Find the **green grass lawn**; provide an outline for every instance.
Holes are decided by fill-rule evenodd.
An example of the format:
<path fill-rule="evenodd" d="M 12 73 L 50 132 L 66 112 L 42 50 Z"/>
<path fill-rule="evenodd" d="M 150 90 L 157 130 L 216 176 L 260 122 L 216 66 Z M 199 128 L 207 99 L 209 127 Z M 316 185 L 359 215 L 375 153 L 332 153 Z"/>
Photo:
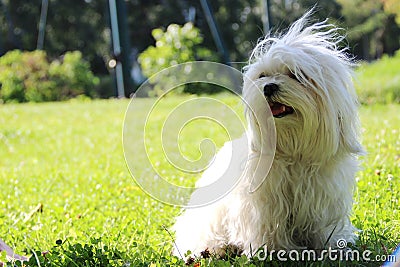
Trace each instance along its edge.
<path fill-rule="evenodd" d="M 391 57 L 385 55 L 381 58 L 379 60 L 368 63 L 366 62 L 362 63 L 356 71 L 356 76 L 355 85 L 358 96 L 361 102 L 366 104 L 383 103 L 400 103 L 400 77 L 399 73 L 400 63 L 400 50 Z"/>
<path fill-rule="evenodd" d="M 60 103 L 0 105 L 0 237 L 20 254 L 33 255 L 29 265 L 52 266 L 184 266 L 184 262 L 170 256 L 173 241 L 167 230 L 172 224 L 179 209 L 154 200 L 140 190 L 131 177 L 125 163 L 121 138 L 124 115 L 128 100 L 74 101 Z M 356 249 L 371 249 L 376 254 L 389 254 L 400 240 L 400 130 L 400 105 L 375 105 L 360 107 L 363 131 L 363 143 L 369 154 L 363 158 L 362 170 L 357 174 L 358 186 L 355 196 L 353 223 L 362 230 Z M 193 125 L 182 138 L 181 148 L 188 157 L 194 159 L 199 156 L 198 141 L 205 137 L 215 136 L 215 143 L 219 148 L 227 137 L 219 127 L 206 123 L 207 128 L 200 128 L 202 124 Z M 160 171 L 175 181 L 185 180 L 192 184 L 197 175 L 180 176 L 159 153 L 150 153 L 151 159 Z M 170 108 L 186 98 L 169 98 L 160 109 L 160 114 L 167 113 Z M 240 106 L 234 98 L 220 97 L 236 110 L 240 110 Z M 154 130 L 161 125 L 163 116 L 153 118 Z M 230 266 L 229 262 L 215 261 L 215 266 Z M 237 259 L 234 265 L 242 266 L 244 259 Z M 156 141 L 158 133 L 151 133 Z M 341 266 L 355 266 L 350 264 L 341 263 Z M 143 105 L 149 100 L 141 99 Z"/>

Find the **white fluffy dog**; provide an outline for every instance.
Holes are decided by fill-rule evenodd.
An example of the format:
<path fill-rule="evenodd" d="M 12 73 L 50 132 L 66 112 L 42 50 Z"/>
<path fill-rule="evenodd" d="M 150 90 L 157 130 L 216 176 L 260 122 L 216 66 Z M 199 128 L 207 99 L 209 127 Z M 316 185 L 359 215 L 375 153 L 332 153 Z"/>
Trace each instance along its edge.
<path fill-rule="evenodd" d="M 245 79 L 243 89 L 243 98 L 258 112 L 261 91 L 268 103 L 272 113 L 276 129 L 276 149 L 271 168 L 266 170 L 265 177 L 256 190 L 250 190 L 254 177 L 254 164 L 249 164 L 245 170 L 238 168 L 230 171 L 243 172 L 242 177 L 234 189 L 221 199 L 207 206 L 187 209 L 178 218 L 173 228 L 176 233 L 176 248 L 174 253 L 181 256 L 189 249 L 195 256 L 207 249 L 212 253 L 224 255 L 227 248 L 233 248 L 248 255 L 264 245 L 269 249 L 296 249 L 307 248 L 322 249 L 328 246 L 335 247 L 339 238 L 354 243 L 356 229 L 351 223 L 349 217 L 352 210 L 355 173 L 358 168 L 357 156 L 363 153 L 363 149 L 359 142 L 358 133 L 359 124 L 357 112 L 357 101 L 353 86 L 351 69 L 353 64 L 344 51 L 338 49 L 338 45 L 343 39 L 334 27 L 324 22 L 308 25 L 310 11 L 290 27 L 286 34 L 275 37 L 268 37 L 259 42 L 252 53 L 249 64 L 245 69 Z M 232 153 L 237 158 L 232 160 L 239 162 L 257 157 L 262 160 L 262 134 L 264 125 L 256 120 L 253 112 L 247 108 L 246 115 L 249 126 L 249 142 L 244 138 L 227 143 L 217 155 L 210 168 L 203 175 L 197 185 L 208 184 L 218 178 L 219 170 L 225 167 L 231 153 L 229 148 L 235 142 L 247 147 L 250 154 Z"/>

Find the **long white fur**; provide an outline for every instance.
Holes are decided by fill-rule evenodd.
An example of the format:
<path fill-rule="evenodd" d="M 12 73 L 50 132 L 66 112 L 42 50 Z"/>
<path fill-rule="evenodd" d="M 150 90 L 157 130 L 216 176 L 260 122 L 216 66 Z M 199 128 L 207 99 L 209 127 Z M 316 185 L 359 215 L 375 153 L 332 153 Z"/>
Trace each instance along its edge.
<path fill-rule="evenodd" d="M 293 107 L 294 113 L 275 120 L 277 138 L 275 158 L 268 176 L 255 192 L 249 193 L 249 187 L 252 180 L 251 169 L 255 166 L 251 164 L 248 170 L 239 170 L 245 173 L 236 188 L 225 197 L 206 207 L 187 209 L 179 216 L 173 228 L 176 233 L 176 247 L 174 254 L 185 253 L 188 249 L 195 255 L 206 249 L 222 255 L 227 246 L 234 246 L 248 255 L 265 244 L 269 249 L 286 249 L 311 248 L 322 249 L 324 245 L 335 246 L 338 239 L 344 239 L 348 242 L 354 242 L 356 238 L 356 228 L 349 222 L 353 203 L 352 197 L 355 184 L 355 173 L 358 168 L 357 155 L 364 153 L 358 135 L 359 123 L 357 113 L 357 102 L 352 80 L 352 60 L 337 45 L 342 39 L 334 27 L 323 22 L 308 26 L 309 12 L 291 26 L 287 33 L 281 36 L 266 38 L 258 43 L 251 55 L 249 64 L 245 69 L 243 92 L 244 99 L 257 107 L 256 90 L 261 90 L 265 84 L 273 82 L 280 86 L 279 92 L 272 97 L 274 101 Z M 263 140 L 254 128 L 263 127 L 263 123 L 255 122 L 253 113 L 246 109 L 246 117 L 248 121 L 251 141 L 247 143 L 245 138 L 233 141 L 240 143 L 244 151 L 249 151 L 254 155 L 261 155 L 260 146 Z M 216 159 L 200 180 L 197 185 L 208 184 L 219 177 L 221 170 L 232 155 L 231 143 L 227 143 L 217 155 Z M 249 155 L 239 153 L 239 157 L 234 161 L 241 162 L 250 159 Z M 288 76 L 291 71 L 300 82 L 296 81 Z M 262 72 L 266 77 L 258 78 Z"/>

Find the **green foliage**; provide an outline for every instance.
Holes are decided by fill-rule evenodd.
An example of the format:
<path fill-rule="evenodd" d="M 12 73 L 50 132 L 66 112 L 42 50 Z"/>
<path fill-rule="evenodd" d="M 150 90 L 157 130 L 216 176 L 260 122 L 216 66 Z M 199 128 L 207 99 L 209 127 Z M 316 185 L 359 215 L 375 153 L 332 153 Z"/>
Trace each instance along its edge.
<path fill-rule="evenodd" d="M 126 167 L 122 151 L 121 128 L 128 100 L 108 100 L 84 102 L 72 100 L 65 102 L 38 104 L 20 104 L 0 105 L 0 200 L 0 237 L 19 254 L 30 256 L 29 266 L 53 266 L 133 266 L 144 267 L 185 266 L 185 262 L 171 255 L 173 240 L 164 227 L 169 228 L 180 211 L 178 208 L 160 203 L 150 198 L 134 183 Z M 363 142 L 368 154 L 362 158 L 361 170 L 357 175 L 357 188 L 352 222 L 362 231 L 355 247 L 361 251 L 371 249 L 374 254 L 386 255 L 392 252 L 400 239 L 400 188 L 399 145 L 400 105 L 363 105 L 360 112 L 363 129 Z M 221 259 L 199 257 L 189 267 L 199 263 L 203 266 L 283 266 L 279 261 L 263 262 L 253 259 L 249 261 L 244 256 Z M 202 140 L 208 136 L 214 136 L 216 144 L 223 144 L 226 134 L 220 134 L 220 126 L 209 123 L 204 127 L 191 130 L 181 148 L 191 151 L 197 151 L 198 143 L 192 144 L 190 140 Z M 162 127 L 165 117 L 176 105 L 194 97 L 168 97 L 149 129 L 151 136 L 160 136 L 158 129 Z M 173 177 L 177 170 L 166 162 L 163 153 L 150 153 L 151 162 L 160 163 L 158 168 L 175 182 L 180 183 L 180 176 Z M 295 263 L 285 262 L 285 266 L 381 266 L 381 262 L 369 263 L 337 262 L 331 264 L 327 262 Z M 219 99 L 241 113 L 241 106 L 236 98 L 216 95 Z M 153 103 L 147 99 L 138 99 L 137 104 L 147 107 Z M 43 209 L 27 217 L 38 203 L 43 203 Z M 0 260 L 4 261 L 4 254 L 0 254 Z"/>
<path fill-rule="evenodd" d="M 90 70 L 90 66 L 88 62 L 87 62 L 82 59 L 82 55 L 80 51 L 74 51 L 72 52 L 67 52 L 63 57 L 62 61 L 58 60 L 53 61 L 50 65 L 49 72 L 51 79 L 56 83 L 59 97 L 62 97 L 59 99 L 66 99 L 74 97 L 83 94 L 89 96 L 94 96 L 93 88 L 99 83 L 99 79 L 93 75 L 93 74 Z"/>
<path fill-rule="evenodd" d="M 198 29 L 191 23 L 186 23 L 183 27 L 176 24 L 170 24 L 165 32 L 159 28 L 153 30 L 152 35 L 155 40 L 155 47 L 151 46 L 141 53 L 138 58 L 142 71 L 145 76 L 150 77 L 162 70 L 178 64 L 198 60 L 213 60 L 211 51 L 205 48 L 200 46 L 203 40 Z M 183 92 L 198 93 L 208 93 L 210 86 L 194 86 L 186 85 L 179 89 L 178 92 L 185 91 Z M 167 86 L 172 83 L 175 77 L 171 77 L 171 80 L 166 80 L 161 83 L 163 84 L 156 84 L 153 91 L 149 93 L 153 95 L 160 95 L 167 90 L 172 89 Z"/>
<path fill-rule="evenodd" d="M 43 48 L 50 57 L 56 57 L 68 51 L 80 50 L 85 56 L 85 59 L 91 62 L 92 67 L 100 67 L 95 65 L 97 60 L 100 59 L 109 52 L 109 43 L 107 34 L 102 34 L 108 26 L 105 18 L 107 7 L 107 3 L 103 1 L 75 1 L 50 1 L 48 12 L 44 44 Z M 1 36 L 7 37 L 2 40 L 5 49 L 18 48 L 25 50 L 33 50 L 37 48 L 38 25 L 41 9 L 41 0 L 24 1 L 22 0 L 2 1 L 3 16 L 0 15 L 0 30 Z"/>
<path fill-rule="evenodd" d="M 156 46 L 151 46 L 144 51 L 139 57 L 139 61 L 144 75 L 148 77 L 160 71 L 161 70 L 177 64 L 195 60 L 195 53 L 194 48 L 202 42 L 202 38 L 199 33 L 198 29 L 194 27 L 192 23 L 187 23 L 182 27 L 175 24 L 170 24 L 165 32 L 160 28 L 152 30 L 152 35 L 156 42 Z"/>
<path fill-rule="evenodd" d="M 23 52 L 15 50 L 8 53 L 0 58 L 0 80 L 1 86 L 0 93 L 0 97 L 3 101 L 8 102 L 14 101 L 19 102 L 24 102 L 31 101 L 35 102 L 48 101 L 55 99 L 55 92 L 51 90 L 55 87 L 55 83 L 50 79 L 48 70 L 49 66 L 45 52 L 41 51 Z"/>
<path fill-rule="evenodd" d="M 400 24 L 400 2 L 396 0 L 382 0 L 382 3 L 383 1 L 385 11 L 390 14 L 394 14 L 396 17 L 396 22 L 399 26 Z"/>
<path fill-rule="evenodd" d="M 394 16 L 384 11 L 383 2 L 385 1 L 365 0 L 335 0 L 341 5 L 341 15 L 340 22 L 347 33 L 346 36 L 352 51 L 356 56 L 365 60 L 369 60 L 379 58 L 385 53 L 392 54 L 399 48 L 399 27 L 396 25 Z"/>
<path fill-rule="evenodd" d="M 89 64 L 82 59 L 82 55 L 79 51 L 67 52 L 62 61 L 56 60 L 49 63 L 45 52 L 41 51 L 23 52 L 19 50 L 15 50 L 9 52 L 0 58 L 0 99 L 5 102 L 37 102 L 63 100 L 81 95 L 93 96 L 94 86 L 98 83 L 98 79 L 91 73 Z"/>
<path fill-rule="evenodd" d="M 400 49 L 393 58 L 386 55 L 381 59 L 371 63 L 364 63 L 357 69 L 356 89 L 361 103 L 365 104 L 382 103 L 400 103 L 400 77 L 399 73 L 400 65 Z"/>
<path fill-rule="evenodd" d="M 91 238 L 89 244 L 79 244 L 81 243 L 71 244 L 67 241 L 62 243 L 62 240 L 57 240 L 55 246 L 49 251 L 34 251 L 28 262 L 25 264 L 28 266 L 124 266 L 124 254 L 116 249 L 111 248 L 104 244 L 100 238 Z"/>
<path fill-rule="evenodd" d="M 348 38 L 353 52 L 358 58 L 369 59 L 379 57 L 384 53 L 391 54 L 400 47 L 400 29 L 395 19 L 399 20 L 399 7 L 398 0 L 344 0 L 326 1 L 304 0 L 288 1 L 269 1 L 272 26 L 272 32 L 285 28 L 308 9 L 316 5 L 316 11 L 312 19 L 321 21 L 329 17 L 334 24 L 338 24 L 348 32 Z M 110 42 L 107 1 L 87 1 L 76 0 L 72 1 L 51 1 L 48 12 L 44 48 L 50 57 L 56 57 L 65 51 L 80 50 L 91 65 L 96 74 L 106 74 L 104 61 L 110 59 Z M 151 36 L 151 31 L 156 28 L 173 23 L 182 25 L 191 18 L 202 34 L 204 38 L 203 46 L 213 51 L 217 50 L 214 40 L 206 20 L 200 1 L 152 0 L 145 1 L 124 1 L 126 6 L 130 42 L 135 50 L 141 52 L 151 45 L 154 41 Z M 247 60 L 249 53 L 257 40 L 265 34 L 262 24 L 261 17 L 266 13 L 260 0 L 214 0 L 209 2 L 231 60 L 240 67 Z M 8 0 L 2 2 L 2 12 L 0 16 L 0 33 L 3 37 L 0 43 L 0 52 L 15 48 L 21 48 L 25 50 L 32 50 L 36 48 L 37 42 L 37 28 L 41 5 L 41 0 Z"/>

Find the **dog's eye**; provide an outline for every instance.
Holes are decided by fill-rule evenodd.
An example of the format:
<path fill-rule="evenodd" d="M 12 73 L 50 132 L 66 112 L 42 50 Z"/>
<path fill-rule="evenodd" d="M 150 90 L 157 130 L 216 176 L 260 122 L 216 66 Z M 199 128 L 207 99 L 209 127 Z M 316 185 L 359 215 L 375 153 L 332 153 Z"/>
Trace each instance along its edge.
<path fill-rule="evenodd" d="M 266 75 L 262 73 L 259 75 L 259 78 L 263 78 L 267 76 Z"/>

